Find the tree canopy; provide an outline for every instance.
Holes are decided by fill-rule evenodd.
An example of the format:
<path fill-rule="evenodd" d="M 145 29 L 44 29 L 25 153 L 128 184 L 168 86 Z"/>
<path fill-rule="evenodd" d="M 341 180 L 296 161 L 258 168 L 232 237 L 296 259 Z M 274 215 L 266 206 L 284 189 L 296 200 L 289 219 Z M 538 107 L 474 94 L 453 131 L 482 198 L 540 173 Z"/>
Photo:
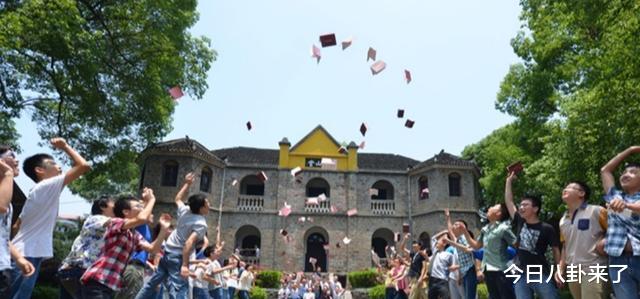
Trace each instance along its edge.
<path fill-rule="evenodd" d="M 63 137 L 87 159 L 93 162 L 93 170 L 70 187 L 84 197 L 92 197 L 101 193 L 114 193 L 134 190 L 139 176 L 139 167 L 134 163 L 138 153 L 149 144 L 158 141 L 170 131 L 174 102 L 167 92 L 170 87 L 179 86 L 194 99 L 201 99 L 208 86 L 206 82 L 207 74 L 216 55 L 207 38 L 192 36 L 188 29 L 198 21 L 197 0 L 174 1 L 164 0 L 11 0 L 0 2 L 0 142 L 19 146 L 16 142 L 20 134 L 16 131 L 14 118 L 30 114 L 40 136 L 44 140 L 57 136 Z"/>
<path fill-rule="evenodd" d="M 634 1 L 559 0 L 523 0 L 521 19 L 523 26 L 511 43 L 514 51 L 523 61 L 512 66 L 501 83 L 496 102 L 497 109 L 516 118 L 515 122 L 495 131 L 479 142 L 464 149 L 463 156 L 475 159 L 484 172 L 480 183 L 487 203 L 502 202 L 506 175 L 505 166 L 519 159 L 525 163 L 525 171 L 516 184 L 517 195 L 529 190 L 542 194 L 545 208 L 556 216 L 562 211 L 561 190 L 570 179 L 586 181 L 594 192 L 590 202 L 601 203 L 602 188 L 599 177 L 599 169 L 619 151 L 640 142 L 640 55 L 640 2 Z"/>

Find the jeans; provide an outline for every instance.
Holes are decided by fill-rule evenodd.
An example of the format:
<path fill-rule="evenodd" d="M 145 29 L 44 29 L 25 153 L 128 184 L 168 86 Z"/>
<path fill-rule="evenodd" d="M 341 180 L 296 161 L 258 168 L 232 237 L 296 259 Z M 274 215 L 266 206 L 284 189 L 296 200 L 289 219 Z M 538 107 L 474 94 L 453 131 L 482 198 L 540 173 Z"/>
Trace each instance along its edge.
<path fill-rule="evenodd" d="M 476 274 L 475 267 L 472 267 L 464 274 L 463 279 L 463 283 L 464 293 L 465 299 L 476 299 L 477 287 L 478 282 Z"/>
<path fill-rule="evenodd" d="M 249 292 L 250 291 L 244 290 L 240 290 L 238 293 L 238 297 L 241 299 L 250 299 Z"/>
<path fill-rule="evenodd" d="M 113 297 L 114 291 L 104 285 L 92 280 L 91 280 L 84 284 L 81 288 L 82 298 L 93 299 L 112 299 Z"/>
<path fill-rule="evenodd" d="M 236 289 L 232 287 L 228 287 L 228 297 L 229 299 L 233 299 L 234 298 Z"/>
<path fill-rule="evenodd" d="M 547 284 L 546 280 L 550 274 L 546 274 L 542 275 L 542 283 L 536 282 L 527 282 L 527 276 L 526 272 L 521 274 L 521 277 L 515 285 L 515 294 L 518 299 L 534 299 L 534 293 L 541 299 L 559 299 L 559 295 L 557 291 L 553 277 L 551 279 Z M 536 274 L 533 278 L 537 278 Z"/>
<path fill-rule="evenodd" d="M 450 299 L 449 285 L 448 280 L 445 280 L 434 277 L 430 277 L 429 281 L 428 294 L 428 299 Z"/>
<path fill-rule="evenodd" d="M 640 298 L 639 291 L 640 293 L 640 256 L 623 256 L 617 257 L 609 256 L 609 274 L 615 294 L 617 299 L 632 299 Z M 623 271 L 620 271 L 622 267 L 616 267 L 624 265 L 629 267 Z"/>
<path fill-rule="evenodd" d="M 385 289 L 385 299 L 394 299 L 396 296 L 396 289 L 393 287 L 388 287 L 386 288 Z"/>
<path fill-rule="evenodd" d="M 155 273 L 152 276 L 144 285 L 135 298 L 138 299 L 153 299 L 156 287 L 166 279 L 169 278 L 166 285 L 168 289 L 169 298 L 174 299 L 188 298 L 188 281 L 180 275 L 180 270 L 182 263 L 182 255 L 174 253 L 166 253 L 162 258 Z"/>
<path fill-rule="evenodd" d="M 485 271 L 485 280 L 489 295 L 490 299 L 517 299 L 514 292 L 513 283 L 511 279 L 506 277 L 502 271 Z"/>
<path fill-rule="evenodd" d="M 86 270 L 87 269 L 76 267 L 69 267 L 69 268 L 58 270 L 58 276 L 62 287 L 61 290 L 61 298 L 68 298 L 67 295 L 74 299 L 81 299 L 81 286 L 80 279 Z"/>
<path fill-rule="evenodd" d="M 11 269 L 7 269 L 5 270 L 0 270 L 0 298 L 10 298 L 11 292 L 11 281 L 12 283 L 11 274 Z"/>
<path fill-rule="evenodd" d="M 204 288 L 193 287 L 193 299 L 208 299 L 210 298 L 208 290 Z"/>
<path fill-rule="evenodd" d="M 31 295 L 36 283 L 40 269 L 41 263 L 43 259 L 42 257 L 24 257 L 35 267 L 35 272 L 29 277 L 24 277 L 21 271 L 15 262 L 12 261 L 12 271 L 11 275 L 13 280 L 11 288 L 11 299 L 30 299 Z"/>
<path fill-rule="evenodd" d="M 212 299 L 226 299 L 225 295 L 224 288 L 220 287 L 219 288 L 211 289 L 209 290 L 209 294 Z"/>

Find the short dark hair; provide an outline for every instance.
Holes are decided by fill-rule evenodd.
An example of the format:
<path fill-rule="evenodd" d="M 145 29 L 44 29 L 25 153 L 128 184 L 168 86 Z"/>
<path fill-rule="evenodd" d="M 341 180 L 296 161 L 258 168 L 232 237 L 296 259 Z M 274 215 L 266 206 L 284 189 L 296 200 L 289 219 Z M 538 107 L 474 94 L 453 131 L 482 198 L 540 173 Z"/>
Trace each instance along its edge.
<path fill-rule="evenodd" d="M 530 201 L 533 207 L 537 207 L 538 209 L 537 213 L 535 214 L 539 215 L 542 209 L 542 203 L 541 199 L 538 195 L 530 194 L 525 194 L 522 199 L 522 201 L 528 200 L 529 201 Z"/>
<path fill-rule="evenodd" d="M 50 155 L 41 153 L 31 156 L 24 160 L 23 165 L 23 170 L 25 174 L 35 182 L 40 182 L 36 174 L 36 167 L 44 167 L 44 160 L 50 159 L 53 160 L 53 157 Z"/>
<path fill-rule="evenodd" d="M 103 195 L 98 198 L 98 199 L 94 200 L 91 209 L 91 215 L 97 215 L 102 214 L 102 209 L 106 208 L 107 207 L 109 202 L 114 202 L 115 200 L 111 197 L 107 195 Z"/>
<path fill-rule="evenodd" d="M 575 181 L 571 181 L 567 184 L 575 184 L 579 186 L 581 186 L 580 187 L 584 193 L 584 201 L 588 201 L 590 197 L 591 193 L 590 187 L 585 182 L 577 180 L 573 180 Z"/>
<path fill-rule="evenodd" d="M 117 198 L 117 199 L 114 204 L 114 214 L 115 216 L 120 218 L 124 218 L 125 216 L 123 212 L 125 210 L 129 210 L 131 209 L 131 205 L 130 201 L 136 201 L 138 200 L 135 196 L 131 195 L 122 195 Z"/>
<path fill-rule="evenodd" d="M 192 195 L 188 198 L 187 204 L 189 205 L 190 209 L 193 214 L 198 214 L 200 209 L 204 206 L 207 199 L 207 195 L 200 193 Z"/>
<path fill-rule="evenodd" d="M 624 169 L 626 170 L 628 168 L 640 168 L 640 163 L 636 162 L 629 162 L 624 165 Z"/>
<path fill-rule="evenodd" d="M 204 256 L 206 257 L 210 257 L 211 253 L 215 252 L 215 246 L 211 245 L 207 246 L 204 250 Z"/>

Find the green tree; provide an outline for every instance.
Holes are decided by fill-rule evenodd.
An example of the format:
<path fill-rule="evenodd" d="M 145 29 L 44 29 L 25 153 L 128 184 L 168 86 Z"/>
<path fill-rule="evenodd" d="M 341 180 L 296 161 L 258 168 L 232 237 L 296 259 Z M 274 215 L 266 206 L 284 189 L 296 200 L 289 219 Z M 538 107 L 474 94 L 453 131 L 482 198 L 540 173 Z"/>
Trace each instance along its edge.
<path fill-rule="evenodd" d="M 497 109 L 516 118 L 515 123 L 494 132 L 478 143 L 465 148 L 465 154 L 479 161 L 485 174 L 480 183 L 487 196 L 497 196 L 504 185 L 504 165 L 515 159 L 525 160 L 525 173 L 518 184 L 543 193 L 547 209 L 556 215 L 562 211 L 560 198 L 562 187 L 567 181 L 577 179 L 585 181 L 596 191 L 590 201 L 599 203 L 600 188 L 599 168 L 617 153 L 640 140 L 640 120 L 637 116 L 640 111 L 640 44 L 636 41 L 640 28 L 640 3 L 632 1 L 521 0 L 523 28 L 512 41 L 513 50 L 523 61 L 512 66 L 501 84 L 496 103 Z M 504 132 L 516 130 L 517 138 Z M 500 160 L 503 154 L 510 159 Z M 521 151 L 514 154 L 514 148 Z"/>
<path fill-rule="evenodd" d="M 42 139 L 62 136 L 94 164 L 93 170 L 70 188 L 86 197 L 92 197 L 99 193 L 129 191 L 134 189 L 139 173 L 135 160 L 137 154 L 150 143 L 158 141 L 170 131 L 174 103 L 167 90 L 177 85 L 194 98 L 201 99 L 207 87 L 206 74 L 217 54 L 210 47 L 210 41 L 203 37 L 193 37 L 188 30 L 198 19 L 196 0 L 175 1 L 163 0 L 55 0 L 13 0 L 0 3 L 0 136 L 0 142 L 14 143 L 18 136 L 12 119 L 30 114 Z"/>

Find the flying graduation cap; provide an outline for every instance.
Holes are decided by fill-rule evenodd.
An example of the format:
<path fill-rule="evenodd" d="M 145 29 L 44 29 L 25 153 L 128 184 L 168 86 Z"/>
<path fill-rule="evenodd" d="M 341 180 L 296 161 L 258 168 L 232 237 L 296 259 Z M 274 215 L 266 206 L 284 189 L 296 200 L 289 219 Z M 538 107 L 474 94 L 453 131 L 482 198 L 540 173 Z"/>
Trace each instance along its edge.
<path fill-rule="evenodd" d="M 319 38 L 321 45 L 324 49 L 324 47 L 335 46 L 337 43 L 335 34 L 324 34 L 326 35 L 321 35 Z"/>
<path fill-rule="evenodd" d="M 376 75 L 383 71 L 386 67 L 386 63 L 384 61 L 380 60 L 380 61 L 375 62 L 370 68 L 372 72 L 372 75 Z"/>
<path fill-rule="evenodd" d="M 403 118 L 404 116 L 404 112 L 406 112 L 402 109 L 398 109 L 397 112 L 397 117 L 399 118 Z"/>
<path fill-rule="evenodd" d="M 405 123 L 405 127 L 410 128 L 412 128 L 414 125 L 415 123 L 416 122 L 409 119 L 407 119 Z"/>
<path fill-rule="evenodd" d="M 367 60 L 368 62 L 370 58 L 372 60 L 375 61 L 376 59 L 376 50 L 371 47 L 368 49 L 367 56 Z"/>
<path fill-rule="evenodd" d="M 364 135 L 365 137 L 365 135 L 367 131 L 367 127 L 365 123 L 362 123 L 360 127 L 360 131 L 363 137 Z"/>

